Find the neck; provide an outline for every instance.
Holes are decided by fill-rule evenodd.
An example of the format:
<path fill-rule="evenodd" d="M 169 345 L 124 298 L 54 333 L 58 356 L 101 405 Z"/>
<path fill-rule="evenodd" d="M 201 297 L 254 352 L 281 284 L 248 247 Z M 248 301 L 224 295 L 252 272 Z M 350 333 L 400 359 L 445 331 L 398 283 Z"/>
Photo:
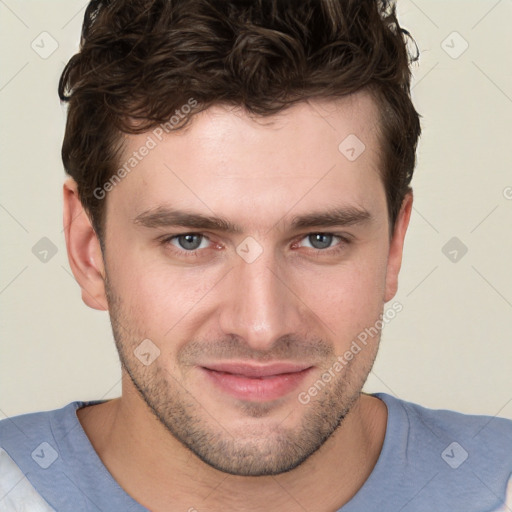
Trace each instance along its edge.
<path fill-rule="evenodd" d="M 320 449 L 294 470 L 274 476 L 252 477 L 235 476 L 221 472 L 204 463 L 172 436 L 154 415 L 135 390 L 123 384 L 123 397 L 79 410 L 78 417 L 93 446 L 104 464 L 121 487 L 142 505 L 155 512 L 173 509 L 206 511 L 211 510 L 242 510 L 247 511 L 302 510 L 334 511 L 347 503 L 363 485 L 376 463 L 384 440 L 387 415 L 386 405 L 378 399 L 362 394 L 346 416 L 342 424 Z"/>

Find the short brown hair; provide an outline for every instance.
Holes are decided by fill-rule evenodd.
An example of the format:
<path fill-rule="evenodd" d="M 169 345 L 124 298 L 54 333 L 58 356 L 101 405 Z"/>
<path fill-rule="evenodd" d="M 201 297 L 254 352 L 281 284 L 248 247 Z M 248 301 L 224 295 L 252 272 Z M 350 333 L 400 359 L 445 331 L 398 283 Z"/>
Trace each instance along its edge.
<path fill-rule="evenodd" d="M 336 98 L 364 89 L 370 90 L 378 104 L 380 116 L 382 178 L 386 192 L 391 232 L 414 171 L 417 144 L 421 131 L 419 117 L 410 98 L 410 63 L 418 59 L 418 52 L 411 56 L 407 43 L 413 39 L 398 23 L 395 3 L 384 0 L 92 0 L 86 9 L 79 52 L 66 65 L 59 82 L 59 97 L 69 104 L 62 154 L 65 171 L 77 181 L 80 200 L 101 240 L 104 227 L 104 201 L 95 194 L 117 171 L 123 133 L 141 133 L 168 121 L 172 115 L 193 97 L 198 104 L 197 113 L 219 103 L 243 106 L 251 115 L 270 116 L 297 102 L 313 98 Z M 174 128 L 179 130 L 189 122 L 193 114 Z"/>

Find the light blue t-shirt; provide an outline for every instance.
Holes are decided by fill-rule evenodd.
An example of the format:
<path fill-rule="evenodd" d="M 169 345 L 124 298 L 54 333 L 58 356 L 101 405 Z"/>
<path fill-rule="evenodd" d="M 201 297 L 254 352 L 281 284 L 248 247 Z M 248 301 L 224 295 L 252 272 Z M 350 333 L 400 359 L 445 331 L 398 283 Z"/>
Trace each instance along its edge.
<path fill-rule="evenodd" d="M 451 411 L 428 409 L 396 398 L 384 393 L 373 394 L 386 403 L 388 410 L 387 430 L 381 453 L 373 471 L 358 493 L 338 512 L 512 512 L 512 421 L 495 417 L 466 415 Z M 89 441 L 76 416 L 76 409 L 96 402 L 73 402 L 61 409 L 18 416 L 0 421 L 0 512 L 89 512 L 143 512 L 147 510 L 130 497 L 117 483 L 103 464 Z"/>

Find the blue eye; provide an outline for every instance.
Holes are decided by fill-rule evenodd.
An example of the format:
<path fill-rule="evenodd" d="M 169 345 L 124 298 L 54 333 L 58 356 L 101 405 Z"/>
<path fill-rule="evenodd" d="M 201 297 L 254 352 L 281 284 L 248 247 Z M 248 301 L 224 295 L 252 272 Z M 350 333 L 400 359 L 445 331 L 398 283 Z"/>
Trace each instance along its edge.
<path fill-rule="evenodd" d="M 307 240 L 312 248 L 314 249 L 321 250 L 330 248 L 332 243 L 333 243 L 334 239 L 338 239 L 343 242 L 343 238 L 329 233 L 313 233 L 306 236 L 303 240 Z"/>
<path fill-rule="evenodd" d="M 187 233 L 189 234 L 174 235 L 165 241 L 170 243 L 179 249 L 186 251 L 193 251 L 204 248 L 208 247 L 207 243 L 203 243 L 209 240 L 203 235 L 195 233 Z"/>
<path fill-rule="evenodd" d="M 169 248 L 178 256 L 193 257 L 198 257 L 201 249 L 207 249 L 209 240 L 206 236 L 200 233 L 182 233 L 184 234 L 170 236 L 162 240 L 162 244 L 168 246 L 173 246 Z"/>
<path fill-rule="evenodd" d="M 329 253 L 336 252 L 343 249 L 344 246 L 350 242 L 341 236 L 330 233 L 311 233 L 307 235 L 301 240 L 307 240 L 310 245 L 308 246 L 310 247 L 320 254 L 323 253 Z M 337 240 L 334 239 L 338 239 L 338 245 L 330 245 Z M 308 247 L 307 245 L 304 247 Z"/>

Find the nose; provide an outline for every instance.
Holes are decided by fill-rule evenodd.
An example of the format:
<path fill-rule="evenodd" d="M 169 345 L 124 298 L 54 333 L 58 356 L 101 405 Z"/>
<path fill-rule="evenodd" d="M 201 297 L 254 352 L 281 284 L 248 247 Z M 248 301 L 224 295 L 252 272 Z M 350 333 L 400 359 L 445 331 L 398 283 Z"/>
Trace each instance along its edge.
<path fill-rule="evenodd" d="M 265 251 L 261 256 L 251 263 L 242 260 L 236 263 L 225 282 L 222 292 L 225 298 L 221 306 L 220 321 L 220 326 L 224 333 L 239 336 L 254 350 L 269 351 L 280 337 L 300 332 L 301 310 L 301 302 L 294 292 L 292 283 L 280 266 L 276 264 L 272 255 L 267 255 Z"/>

